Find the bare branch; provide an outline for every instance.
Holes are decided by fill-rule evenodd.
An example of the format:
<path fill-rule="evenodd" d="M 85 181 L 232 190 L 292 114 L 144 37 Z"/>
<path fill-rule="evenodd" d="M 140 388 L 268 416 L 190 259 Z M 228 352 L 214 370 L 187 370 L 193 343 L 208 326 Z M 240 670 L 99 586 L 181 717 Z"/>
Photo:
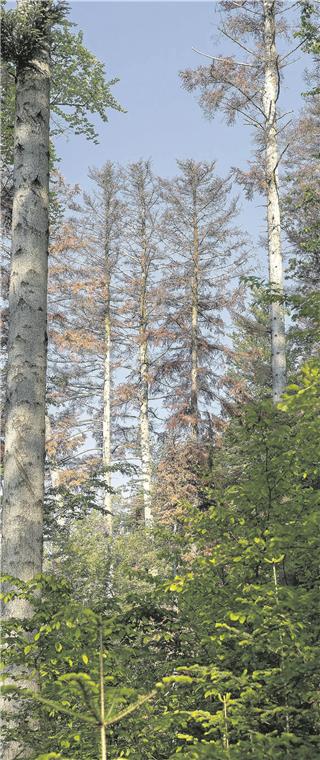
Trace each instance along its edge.
<path fill-rule="evenodd" d="M 232 36 L 222 28 L 217 27 L 219 32 L 220 32 L 229 39 L 247 52 L 257 58 L 259 58 L 259 55 L 255 52 L 248 48 L 241 42 Z"/>
<path fill-rule="evenodd" d="M 279 59 L 279 64 L 280 64 L 295 52 L 306 42 L 306 38 L 304 38 L 298 45 L 286 54 L 286 55 Z"/>
<path fill-rule="evenodd" d="M 295 112 L 293 110 L 292 108 L 291 110 L 282 114 L 281 116 L 277 117 L 277 121 L 279 121 L 285 117 L 286 116 Z"/>
<path fill-rule="evenodd" d="M 246 0 L 242 1 L 244 2 L 235 2 L 234 0 L 234 7 L 245 11 L 257 16 L 260 16 L 260 13 L 252 9 L 247 7 Z"/>
<path fill-rule="evenodd" d="M 292 123 L 292 119 L 290 119 L 281 129 L 277 131 L 277 136 L 278 136 Z"/>
<path fill-rule="evenodd" d="M 283 14 L 288 12 L 298 5 L 300 5 L 300 0 L 296 0 L 293 4 L 284 9 L 281 9 L 281 8 L 277 11 L 275 11 L 275 15 L 283 15 Z M 318 1 L 320 0 L 315 0 Z"/>
<path fill-rule="evenodd" d="M 234 107 L 234 109 L 229 103 L 229 108 L 231 108 L 236 111 L 240 114 L 246 119 L 249 119 L 248 126 L 254 125 L 255 126 L 260 128 L 264 130 L 264 125 L 259 122 L 252 117 L 249 113 L 244 112 L 238 108 Z M 252 124 L 249 123 L 252 122 Z"/>
<path fill-rule="evenodd" d="M 289 143 L 288 143 L 283 150 L 280 155 L 277 161 L 276 165 L 274 169 L 274 171 L 276 171 L 285 153 L 289 147 Z"/>
<path fill-rule="evenodd" d="M 230 85 L 228 86 L 232 87 L 242 94 L 246 99 L 248 101 L 261 113 L 264 119 L 265 119 L 265 114 L 262 108 L 256 103 L 254 99 L 257 94 L 258 94 L 259 90 L 255 92 L 252 96 L 249 95 L 241 88 L 235 83 L 231 81 L 226 79 L 224 83 Z"/>
<path fill-rule="evenodd" d="M 197 53 L 203 56 L 212 60 L 221 61 L 230 61 L 236 65 L 246 66 L 249 67 L 253 67 L 253 64 L 237 61 L 232 58 L 215 57 L 205 53 L 193 47 L 192 50 Z"/>
<path fill-rule="evenodd" d="M 301 56 L 297 57 L 299 58 L 292 59 L 288 61 L 282 65 L 281 64 L 281 69 L 282 69 L 286 67 L 294 64 L 300 61 L 301 60 Z"/>

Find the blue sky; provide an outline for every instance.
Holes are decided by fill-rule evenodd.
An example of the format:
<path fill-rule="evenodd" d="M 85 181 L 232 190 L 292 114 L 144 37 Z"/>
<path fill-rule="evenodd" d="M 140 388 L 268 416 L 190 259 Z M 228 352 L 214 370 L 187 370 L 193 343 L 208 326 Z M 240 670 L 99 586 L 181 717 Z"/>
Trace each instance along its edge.
<path fill-rule="evenodd" d="M 122 164 L 144 158 L 152 158 L 155 173 L 164 176 L 176 174 L 176 159 L 217 160 L 217 173 L 225 176 L 233 165 L 244 169 L 250 156 L 251 129 L 240 122 L 229 128 L 219 114 L 212 122 L 205 119 L 195 97 L 184 91 L 180 85 L 179 71 L 205 62 L 204 58 L 192 51 L 196 47 L 207 53 L 217 55 L 234 53 L 234 46 L 226 40 L 219 41 L 217 33 L 218 18 L 216 2 L 197 0 L 113 0 L 79 0 L 70 3 L 70 17 L 84 33 L 85 44 L 105 65 L 108 80 L 118 76 L 120 81 L 113 89 L 114 95 L 127 110 L 126 114 L 109 111 L 109 122 L 105 124 L 93 117 L 101 141 L 97 146 L 74 134 L 57 138 L 57 152 L 61 159 L 60 168 L 67 181 L 72 184 L 78 183 L 85 189 L 89 189 L 88 168 L 102 165 L 108 159 Z M 302 103 L 301 92 L 304 88 L 303 73 L 311 61 L 299 51 L 296 62 L 285 69 L 285 80 L 282 86 L 280 103 L 286 112 L 293 109 L 297 114 Z M 239 221 L 253 241 L 253 253 L 257 261 L 264 263 L 265 256 L 258 244 L 259 237 L 265 233 L 264 213 L 260 197 L 249 203 L 241 197 Z M 298 26 L 298 15 L 291 21 Z M 16 4 L 8 0 L 8 7 Z"/>
<path fill-rule="evenodd" d="M 204 61 L 192 51 L 192 46 L 199 45 L 205 50 L 212 49 L 213 22 L 214 18 L 213 3 L 201 2 L 78 2 L 71 5 L 72 11 L 71 16 L 85 32 L 85 40 L 88 46 L 106 65 L 108 77 L 118 76 L 121 82 L 113 89 L 119 101 L 128 110 L 126 115 L 109 112 L 110 123 L 100 129 L 101 143 L 99 147 L 86 146 L 86 157 L 89 164 L 93 161 L 100 163 L 108 158 L 126 162 L 135 160 L 141 157 L 152 157 L 156 172 L 167 174 L 175 172 L 175 157 L 211 158 L 220 155 L 221 170 L 225 170 L 227 153 L 237 161 L 238 150 L 228 129 L 210 124 L 203 118 L 194 98 L 182 90 L 178 76 L 179 70 Z M 71 139 L 68 151 L 61 141 L 61 147 L 66 168 L 70 174 L 86 172 L 86 166 L 79 166 L 79 141 Z"/>
<path fill-rule="evenodd" d="M 120 80 L 113 91 L 118 100 L 127 110 L 126 114 L 109 111 L 109 124 L 96 123 L 100 136 L 100 144 L 96 146 L 79 137 L 60 138 L 57 147 L 61 159 L 60 168 L 67 181 L 89 189 L 88 167 L 101 166 L 107 160 L 113 160 L 122 164 L 144 158 L 152 158 L 155 172 L 164 177 L 176 174 L 176 158 L 191 157 L 198 160 L 217 160 L 217 172 L 226 175 L 232 166 L 244 167 L 250 155 L 251 130 L 240 123 L 228 128 L 219 115 L 214 121 L 206 121 L 195 98 L 181 88 L 178 73 L 185 68 L 195 67 L 205 60 L 191 50 L 193 46 L 212 54 L 232 53 L 233 47 L 217 41 L 217 16 L 214 2 L 187 2 L 183 0 L 155 2 L 130 0 L 114 2 L 82 0 L 71 4 L 71 18 L 84 32 L 85 45 L 105 63 L 108 80 L 118 76 Z M 266 274 L 266 252 L 259 244 L 259 237 L 265 234 L 264 211 L 261 198 L 249 202 L 242 198 L 239 222 L 252 241 L 252 274 Z M 286 111 L 292 108 L 298 111 L 301 101 L 300 93 L 303 89 L 303 71 L 307 62 L 302 60 L 286 69 L 287 77 L 282 93 L 282 104 Z M 115 475 L 114 482 L 122 482 L 121 477 Z"/>
<path fill-rule="evenodd" d="M 212 54 L 231 52 L 232 48 L 217 40 L 217 16 L 214 2 L 187 2 L 182 0 L 155 2 L 129 0 L 116 2 L 83 0 L 71 4 L 71 18 L 83 30 L 85 45 L 105 63 L 108 80 L 119 76 L 120 82 L 112 89 L 118 100 L 127 110 L 126 114 L 110 111 L 108 124 L 97 123 L 101 142 L 97 147 L 80 137 L 59 138 L 57 147 L 61 160 L 60 167 L 67 181 L 88 187 L 87 172 L 89 166 L 101 166 L 107 159 L 124 163 L 144 158 L 152 158 L 155 172 L 168 177 L 176 172 L 175 159 L 190 157 L 200 160 L 217 160 L 217 171 L 221 174 L 227 173 L 231 166 L 244 166 L 250 155 L 250 129 L 240 123 L 228 128 L 219 115 L 214 121 L 206 121 L 194 97 L 181 88 L 178 74 L 181 69 L 196 66 L 205 60 L 191 50 L 193 46 Z M 281 98 L 286 110 L 299 108 L 305 60 L 301 59 L 286 69 L 287 76 Z M 259 199 L 250 203 L 242 201 L 241 222 L 255 241 L 263 231 L 263 211 Z"/>

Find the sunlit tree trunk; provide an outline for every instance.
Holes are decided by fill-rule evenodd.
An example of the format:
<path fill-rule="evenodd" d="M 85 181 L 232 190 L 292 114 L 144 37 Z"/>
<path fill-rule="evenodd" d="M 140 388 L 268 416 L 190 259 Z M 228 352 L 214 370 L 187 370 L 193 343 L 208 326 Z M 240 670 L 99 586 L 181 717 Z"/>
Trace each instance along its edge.
<path fill-rule="evenodd" d="M 271 337 L 272 359 L 273 399 L 275 403 L 279 402 L 286 383 L 285 323 L 283 304 L 281 302 L 283 294 L 283 263 L 281 245 L 281 231 L 280 208 L 278 185 L 278 164 L 279 160 L 277 138 L 277 114 L 276 109 L 279 92 L 279 79 L 278 56 L 276 44 L 275 0 L 264 0 L 264 44 L 265 66 L 264 108 L 266 120 L 266 165 L 267 199 L 268 246 L 269 262 L 269 281 L 275 295 L 280 297 L 271 304 Z"/>
<path fill-rule="evenodd" d="M 140 364 L 140 380 L 139 384 L 140 402 L 140 431 L 141 453 L 142 479 L 143 493 L 144 519 L 146 527 L 152 523 L 152 508 L 151 499 L 152 477 L 150 442 L 149 409 L 149 377 L 148 354 L 147 317 L 146 292 L 147 284 L 147 268 L 146 251 L 143 251 L 142 276 L 140 306 L 139 354 Z M 143 247 L 147 248 L 145 242 Z"/>
<path fill-rule="evenodd" d="M 46 353 L 48 226 L 49 180 L 49 122 L 50 66 L 49 48 L 43 44 L 41 52 L 28 64 L 17 69 L 14 147 L 14 188 L 12 230 L 12 257 L 10 278 L 8 356 L 5 439 L 4 485 L 2 528 L 3 537 L 2 560 L 2 572 L 27 581 L 42 570 L 43 507 L 44 493 Z M 28 604 L 20 600 L 7 605 L 5 614 L 23 617 L 30 612 Z"/>
<path fill-rule="evenodd" d="M 157 273 L 161 257 L 159 246 L 159 229 L 160 189 L 158 179 L 154 177 L 149 161 L 140 161 L 129 165 L 123 176 L 124 180 L 123 189 L 124 207 L 126 211 L 124 233 L 121 248 L 125 257 L 121 270 L 122 317 L 123 321 L 122 331 L 128 357 L 128 373 L 123 395 L 126 407 L 125 414 L 131 411 L 132 419 L 138 418 L 138 430 L 131 428 L 133 436 L 132 448 L 140 462 L 140 472 L 139 485 L 141 509 L 146 527 L 150 526 L 154 519 L 153 508 L 153 480 L 151 427 L 152 403 L 152 394 L 155 384 L 156 345 L 160 331 L 159 289 L 161 285 Z"/>
<path fill-rule="evenodd" d="M 108 534 L 112 536 L 112 505 L 111 482 L 111 386 L 111 325 L 110 302 L 110 274 L 107 270 L 106 279 L 105 331 L 104 360 L 104 376 L 103 399 L 103 456 L 104 476 L 105 482 L 104 507 L 107 513 L 106 518 Z M 108 270 L 107 251 L 106 253 L 106 266 Z"/>
<path fill-rule="evenodd" d="M 285 113 L 278 118 L 277 107 L 280 91 L 280 71 L 288 63 L 283 61 L 293 54 L 296 46 L 284 54 L 277 50 L 276 37 L 287 36 L 286 12 L 288 8 L 279 0 L 258 0 L 254 3 L 225 1 L 219 4 L 222 12 L 220 28 L 223 35 L 237 46 L 237 55 L 227 55 L 209 56 L 213 61 L 209 68 L 200 67 L 194 71 L 188 70 L 182 73 L 183 82 L 188 91 L 199 90 L 201 104 L 207 116 L 213 116 L 217 109 L 222 110 L 231 123 L 237 113 L 256 129 L 264 141 L 265 175 L 266 187 L 269 278 L 273 299 L 270 310 L 272 359 L 273 397 L 275 403 L 279 400 L 286 384 L 285 317 L 283 305 L 283 263 L 281 249 L 281 227 L 278 185 L 278 165 L 281 158 L 278 149 L 278 126 Z M 262 143 L 259 138 L 256 154 L 258 172 L 253 165 L 248 172 L 238 171 L 238 177 L 250 194 L 257 189 L 261 190 L 260 172 Z M 289 125 L 282 122 L 281 131 L 284 132 Z"/>
<path fill-rule="evenodd" d="M 191 401 L 192 431 L 192 439 L 198 440 L 198 303 L 199 271 L 199 235 L 196 211 L 196 193 L 194 190 L 193 195 L 194 214 L 193 229 L 193 244 L 192 267 L 192 272 L 191 293 L 192 297 L 191 334 Z"/>
<path fill-rule="evenodd" d="M 12 218 L 12 249 L 9 296 L 9 319 L 5 433 L 4 478 L 2 521 L 2 574 L 28 581 L 42 571 L 44 481 L 45 473 L 45 404 L 47 337 L 46 326 L 47 312 L 48 231 L 49 181 L 50 45 L 43 43 L 36 57 L 26 64 L 17 66 L 14 138 L 14 188 Z M 30 603 L 23 599 L 14 599 L 5 605 L 4 617 L 27 618 L 33 613 Z M 12 760 L 18 756 L 29 757 L 29 752 L 14 741 L 3 748 L 3 760 Z M 14 700 L 1 706 L 13 714 L 19 710 L 19 702 Z M 34 677 L 24 675 L 19 684 L 35 688 Z M 28 0 L 20 0 L 19 6 L 22 14 Z"/>

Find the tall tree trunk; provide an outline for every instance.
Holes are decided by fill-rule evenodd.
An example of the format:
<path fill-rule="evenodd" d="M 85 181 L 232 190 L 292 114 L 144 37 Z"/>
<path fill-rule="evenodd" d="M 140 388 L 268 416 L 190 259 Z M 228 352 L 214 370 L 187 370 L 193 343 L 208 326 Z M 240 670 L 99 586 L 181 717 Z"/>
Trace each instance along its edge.
<path fill-rule="evenodd" d="M 265 87 L 264 92 L 264 107 L 266 119 L 266 165 L 267 199 L 268 246 L 269 262 L 269 279 L 273 292 L 280 297 L 271 304 L 271 338 L 272 360 L 273 396 L 274 403 L 278 402 L 285 387 L 286 380 L 285 326 L 284 309 L 281 301 L 283 294 L 283 263 L 281 245 L 281 230 L 280 209 L 278 185 L 278 171 L 277 116 L 276 106 L 279 94 L 279 80 L 278 57 L 276 46 L 275 0 L 263 0 L 264 12 Z"/>
<path fill-rule="evenodd" d="M 144 243 L 142 284 L 141 282 L 140 315 L 139 356 L 140 362 L 140 432 L 143 493 L 144 516 L 145 526 L 151 525 L 153 520 L 152 511 L 151 488 L 152 490 L 152 472 L 151 463 L 150 440 L 149 415 L 149 377 L 148 354 L 147 319 L 146 295 L 147 277 L 146 244 Z"/>
<path fill-rule="evenodd" d="M 106 519 L 108 534 L 112 536 L 112 505 L 111 482 L 111 387 L 111 325 L 110 302 L 110 275 L 108 269 L 108 261 L 106 260 L 107 273 L 106 280 L 106 300 L 105 323 L 104 369 L 103 404 L 103 465 L 105 469 L 104 476 L 105 484 L 104 507 L 107 512 Z"/>
<path fill-rule="evenodd" d="M 14 138 L 14 186 L 12 220 L 12 250 L 9 297 L 9 320 L 6 404 L 3 506 L 2 515 L 2 573 L 27 581 L 42 571 L 45 441 L 45 404 L 47 337 L 46 327 L 47 313 L 49 170 L 50 61 L 49 43 L 43 43 L 41 51 L 28 64 L 17 66 Z M 4 618 L 27 618 L 33 613 L 30 603 L 23 599 L 14 599 L 5 605 Z M 2 748 L 4 760 L 28 755 L 28 750 L 14 741 Z M 2 707 L 13 715 L 19 711 L 19 699 L 8 703 L 4 700 Z M 21 676 L 20 685 L 36 688 L 34 676 Z M 19 5 L 22 13 L 28 0 L 20 0 Z M 15 671 L 15 680 L 19 675 L 19 671 Z"/>
<path fill-rule="evenodd" d="M 196 211 L 196 194 L 194 191 L 194 211 L 193 234 L 192 278 L 191 285 L 192 296 L 191 331 L 191 409 L 192 421 L 191 425 L 192 433 L 192 437 L 196 442 L 198 438 L 198 295 L 199 273 L 199 235 Z"/>
<path fill-rule="evenodd" d="M 49 145 L 50 67 L 49 47 L 43 46 L 41 53 L 27 65 L 17 69 L 14 150 L 14 188 L 12 230 L 12 256 L 9 301 L 9 323 L 4 475 L 4 487 L 2 529 L 3 535 L 2 572 L 27 581 L 42 570 L 42 563 L 45 437 L 45 402 L 47 335 L 46 331 L 47 305 L 48 210 L 49 198 Z M 22 617 L 30 613 L 27 603 L 20 600 L 7 605 L 6 614 Z"/>

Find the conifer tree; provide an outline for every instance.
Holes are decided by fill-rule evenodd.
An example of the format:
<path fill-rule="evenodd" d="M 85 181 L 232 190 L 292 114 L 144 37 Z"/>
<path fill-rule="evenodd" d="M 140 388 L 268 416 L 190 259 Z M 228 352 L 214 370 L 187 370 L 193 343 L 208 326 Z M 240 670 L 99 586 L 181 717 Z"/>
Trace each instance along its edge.
<path fill-rule="evenodd" d="M 242 174 L 243 181 L 265 193 L 267 204 L 267 217 L 269 280 L 272 296 L 270 315 L 271 334 L 273 398 L 275 402 L 279 401 L 286 381 L 285 327 L 283 301 L 283 262 L 281 246 L 281 228 L 278 169 L 281 158 L 279 135 L 286 127 L 285 114 L 280 112 L 278 103 L 281 90 L 282 70 L 294 49 L 280 55 L 277 38 L 286 31 L 285 17 L 280 14 L 287 9 L 279 0 L 258 0 L 254 3 L 243 1 L 226 0 L 220 4 L 222 15 L 221 34 L 237 46 L 241 54 L 240 60 L 233 56 L 205 55 L 212 60 L 209 66 L 201 66 L 195 70 L 182 72 L 182 82 L 188 91 L 200 91 L 200 103 L 206 115 L 212 117 L 217 109 L 221 109 L 225 115 L 228 123 L 232 124 L 237 116 L 241 116 L 245 123 L 255 129 L 259 148 L 259 157 L 263 149 L 264 160 L 261 168 L 261 158 L 251 168 L 247 175 Z"/>
<path fill-rule="evenodd" d="M 122 183 L 120 171 L 112 162 L 108 162 L 100 169 L 91 170 L 90 177 L 94 184 L 93 193 L 85 194 L 80 225 L 86 242 L 82 267 L 85 279 L 83 290 L 86 306 L 84 310 L 82 330 L 88 334 L 96 332 L 98 341 L 94 347 L 91 343 L 89 351 L 98 362 L 96 377 L 92 382 L 92 386 L 102 384 L 102 397 L 98 402 L 98 412 L 95 416 L 101 419 L 100 410 L 102 405 L 102 430 L 100 423 L 92 431 L 102 445 L 102 461 L 105 483 L 104 504 L 109 534 L 112 534 L 112 489 L 111 485 L 112 452 L 116 450 L 119 443 L 116 427 L 116 412 L 112 376 L 119 357 L 119 319 L 116 304 L 117 283 L 116 278 L 117 265 L 121 249 L 121 238 L 125 218 L 123 201 L 120 196 Z M 103 368 L 99 366 L 99 359 Z"/>
<path fill-rule="evenodd" d="M 225 333 L 225 320 L 228 310 L 235 306 L 237 285 L 237 277 L 240 273 L 241 239 L 233 223 L 236 212 L 236 201 L 230 197 L 231 185 L 230 178 L 222 179 L 215 174 L 215 163 L 197 162 L 190 160 L 178 161 L 180 173 L 174 180 L 163 182 L 163 196 L 166 206 L 163 221 L 163 236 L 170 254 L 169 273 L 167 280 L 167 355 L 159 372 L 169 408 L 169 425 L 187 433 L 195 443 L 199 440 L 207 426 L 207 414 L 212 412 L 218 397 L 218 380 L 223 364 Z"/>
<path fill-rule="evenodd" d="M 52 488 L 67 487 L 75 477 L 75 469 L 80 482 L 82 478 L 82 462 L 79 456 L 79 446 L 83 446 L 85 442 L 86 421 L 80 417 L 82 411 L 80 362 L 77 360 L 79 351 L 76 347 L 76 341 L 72 340 L 75 320 L 74 307 L 72 296 L 74 289 L 80 287 L 82 271 L 81 260 L 83 249 L 83 243 L 75 222 L 67 216 L 67 211 L 74 207 L 78 193 L 78 188 L 69 188 L 59 175 L 55 183 L 55 202 L 58 207 L 57 218 L 52 219 L 50 227 L 48 309 L 48 351 L 46 439 L 46 452 Z"/>
<path fill-rule="evenodd" d="M 306 82 L 308 90 L 304 97 L 304 107 L 292 126 L 291 142 L 286 158 L 283 182 L 283 196 L 282 201 L 285 231 L 290 245 L 289 264 L 289 303 L 292 309 L 293 323 L 289 335 L 294 365 L 298 365 L 312 354 L 316 356 L 319 351 L 319 317 L 320 255 L 319 218 L 320 212 L 319 177 L 319 137 L 320 119 L 319 98 L 314 89 L 318 79 L 318 65 L 307 75 Z"/>
<path fill-rule="evenodd" d="M 220 397 L 223 410 L 229 415 L 240 413 L 242 405 L 249 402 L 267 397 L 272 379 L 271 375 L 270 338 L 268 304 L 264 302 L 260 288 L 252 288 L 249 298 L 248 304 L 244 304 L 243 311 L 237 310 L 233 315 L 234 329 L 231 337 L 232 343 L 227 352 L 226 368 L 222 383 L 225 393 Z"/>
<path fill-rule="evenodd" d="M 131 360 L 131 371 L 127 375 L 127 381 L 120 390 L 123 394 L 124 401 L 133 414 L 138 414 L 139 424 L 139 455 L 141 463 L 141 480 L 144 520 L 146 527 L 152 523 L 152 493 L 151 406 L 151 390 L 154 373 L 154 361 L 153 351 L 159 335 L 159 305 L 161 301 L 161 286 L 159 280 L 159 267 L 162 259 L 159 247 L 159 215 L 160 193 L 158 181 L 153 174 L 150 161 L 142 161 L 129 165 L 124 174 L 124 201 L 126 208 L 126 228 L 123 243 L 124 256 L 122 268 L 122 290 L 124 294 L 122 305 L 123 337 L 127 355 L 127 359 Z"/>

